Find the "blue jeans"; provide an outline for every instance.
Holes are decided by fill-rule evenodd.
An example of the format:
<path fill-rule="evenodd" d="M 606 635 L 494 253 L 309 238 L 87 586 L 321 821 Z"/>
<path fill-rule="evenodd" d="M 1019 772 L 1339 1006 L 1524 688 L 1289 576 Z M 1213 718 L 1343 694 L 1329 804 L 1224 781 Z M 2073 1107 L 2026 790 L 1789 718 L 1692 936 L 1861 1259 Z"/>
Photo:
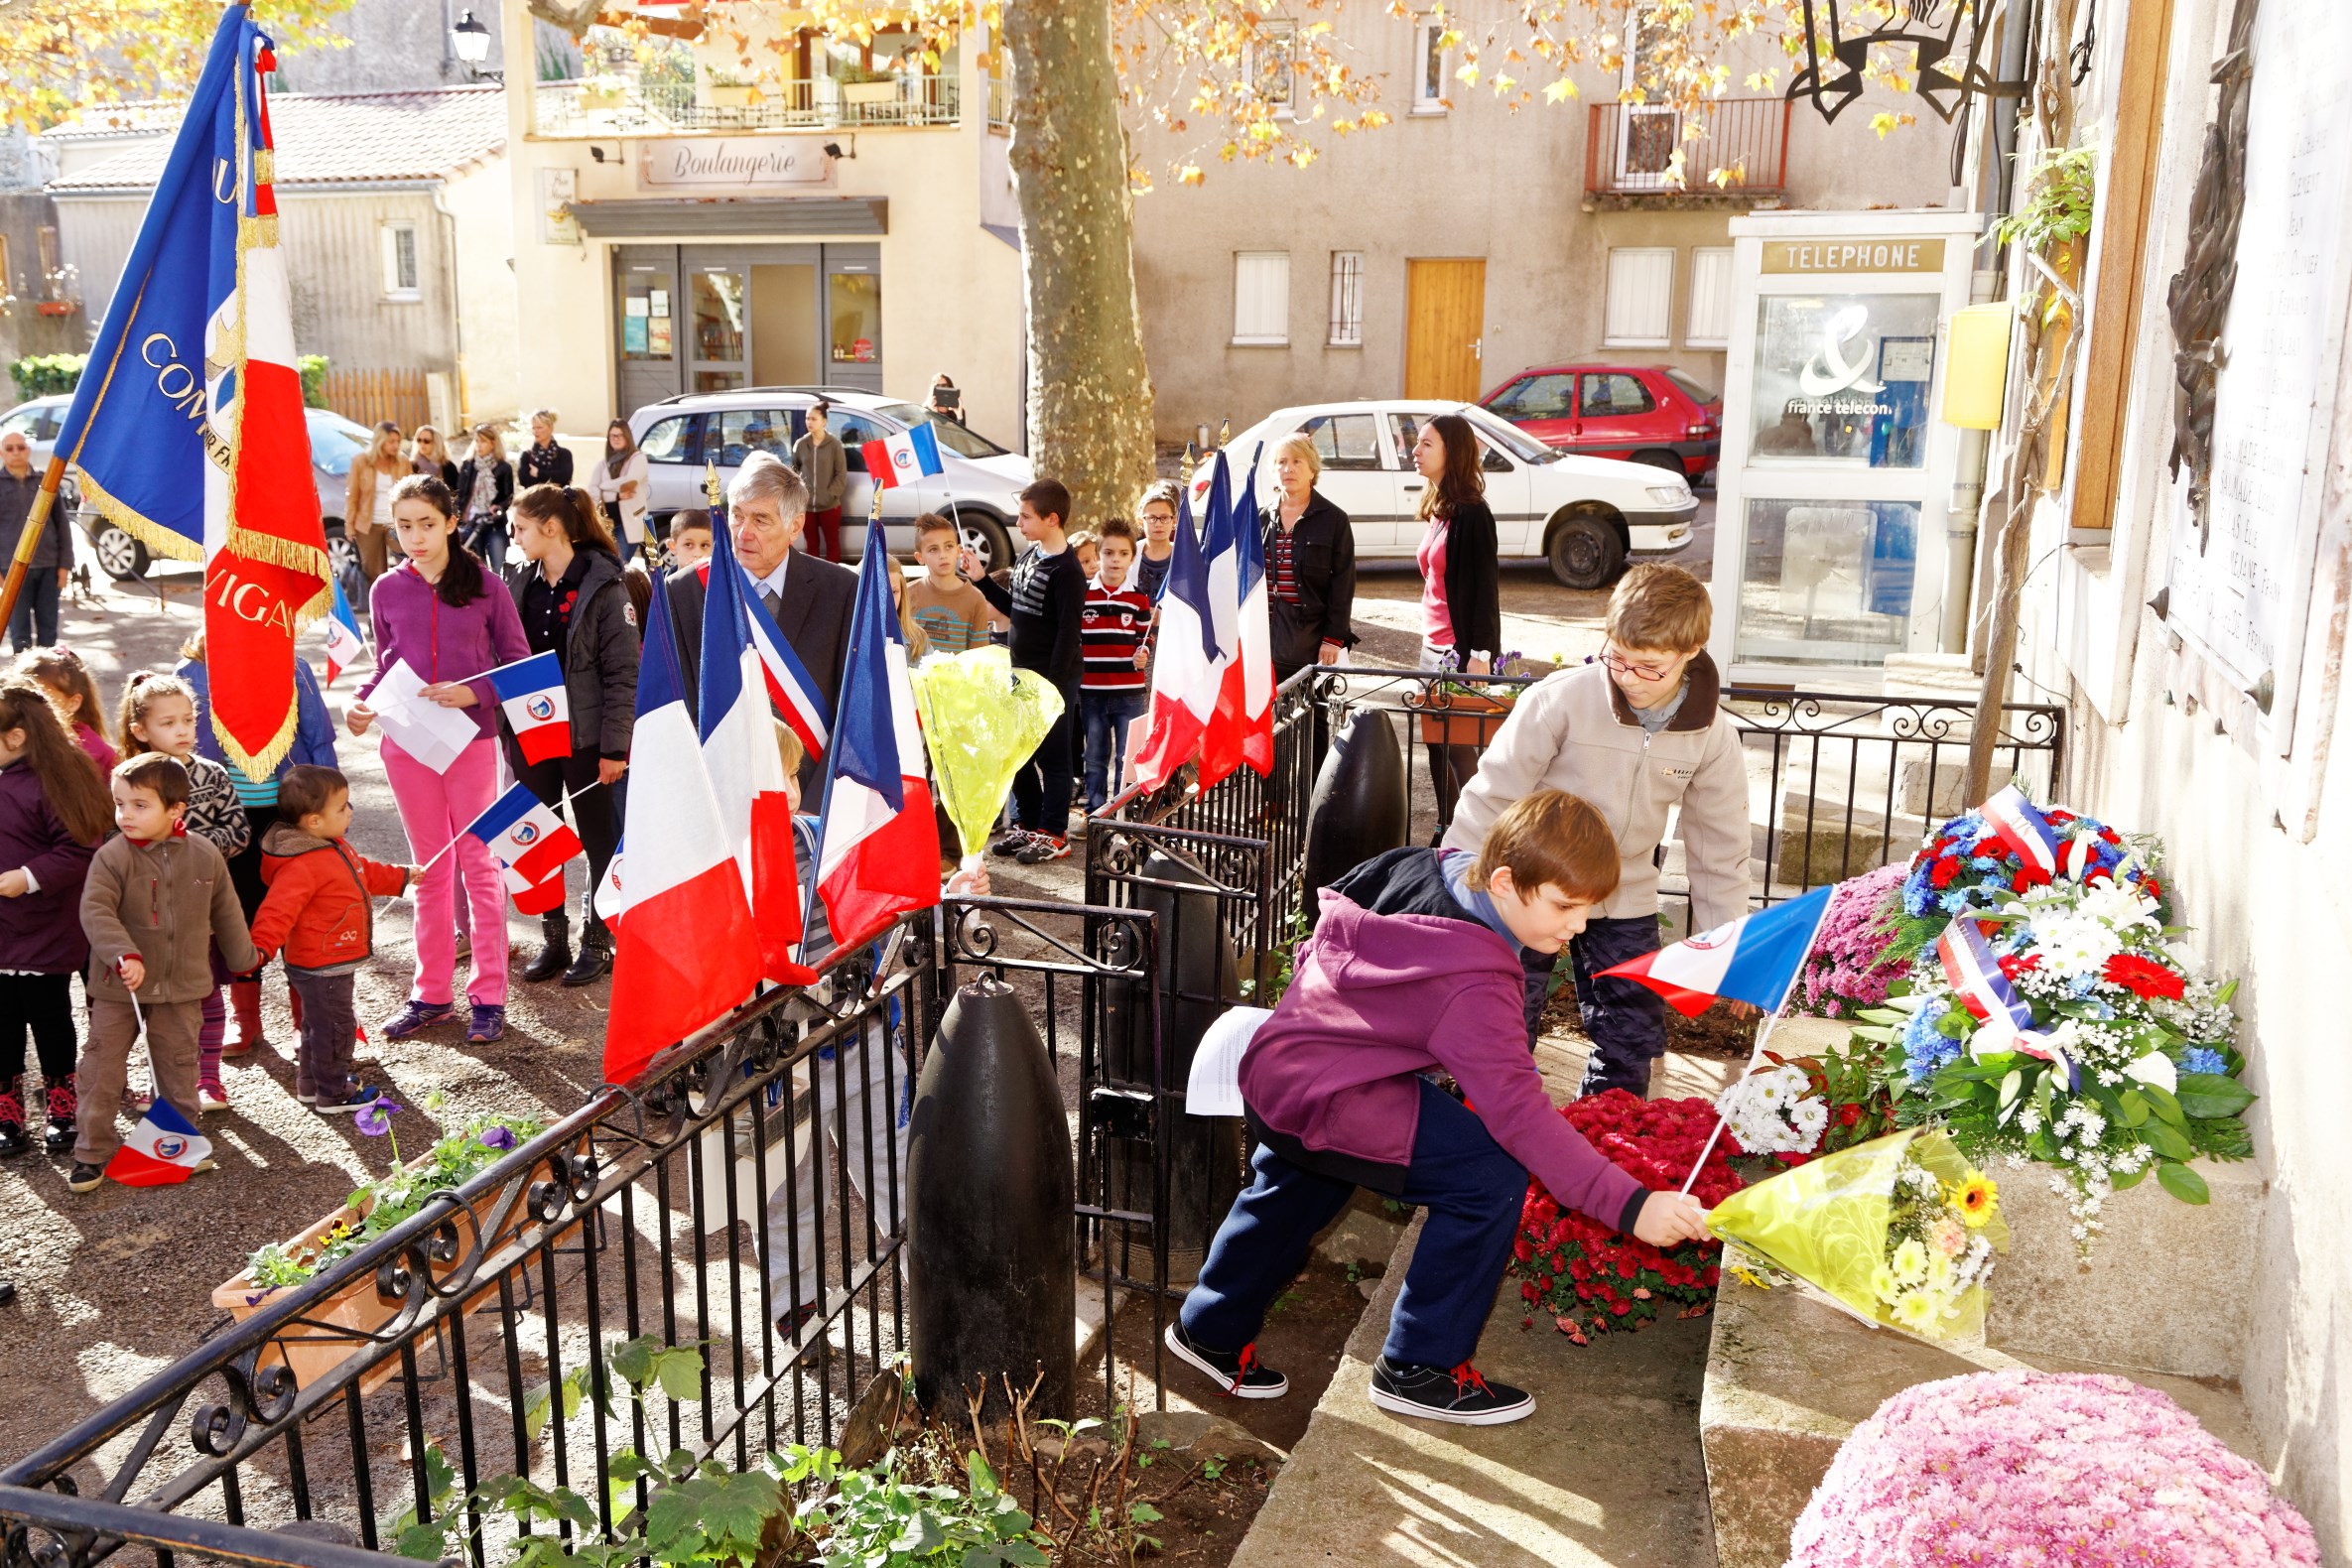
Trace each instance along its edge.
<path fill-rule="evenodd" d="M 1490 1313 L 1515 1237 L 1529 1178 L 1523 1167 L 1499 1145 L 1475 1112 L 1423 1080 L 1415 1138 L 1400 1200 L 1429 1211 L 1393 1311 L 1383 1352 L 1391 1361 L 1452 1368 L 1470 1361 Z M 1258 1337 L 1268 1305 L 1302 1267 L 1313 1239 L 1349 1203 L 1355 1184 L 1301 1168 L 1261 1144 L 1252 1152 L 1253 1183 L 1238 1197 L 1212 1243 L 1204 1268 L 1180 1311 L 1185 1332 L 1201 1345 L 1222 1352 L 1235 1352 Z"/>
<path fill-rule="evenodd" d="M 1084 781 L 1086 805 L 1090 814 L 1100 810 L 1115 787 L 1121 765 L 1127 724 L 1145 712 L 1148 702 L 1147 692 L 1082 692 L 1081 703 L 1084 726 Z"/>
<path fill-rule="evenodd" d="M 57 569 L 44 567 L 29 569 L 9 623 L 9 635 L 12 652 L 23 653 L 32 645 L 52 646 L 58 642 L 60 595 Z"/>

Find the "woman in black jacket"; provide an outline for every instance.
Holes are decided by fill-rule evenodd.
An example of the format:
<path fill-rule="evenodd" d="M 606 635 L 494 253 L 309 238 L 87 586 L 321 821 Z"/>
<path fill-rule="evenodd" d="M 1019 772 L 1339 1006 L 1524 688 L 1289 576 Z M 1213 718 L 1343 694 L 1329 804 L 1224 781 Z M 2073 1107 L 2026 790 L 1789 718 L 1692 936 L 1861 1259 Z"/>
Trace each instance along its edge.
<path fill-rule="evenodd" d="M 1321 460 L 1309 436 L 1294 433 L 1276 444 L 1273 455 L 1278 491 L 1260 515 L 1262 551 L 1267 574 L 1272 665 L 1277 686 L 1308 665 L 1335 663 L 1355 640 L 1351 620 L 1356 569 L 1352 526 L 1348 515 L 1314 488 Z"/>
<path fill-rule="evenodd" d="M 617 549 L 593 500 L 583 490 L 547 484 L 528 488 L 512 504 L 514 539 L 526 561 L 508 580 L 531 652 L 557 651 L 564 662 L 572 746 L 569 755 L 527 762 L 510 728 L 504 735 L 510 769 L 544 803 L 557 810 L 569 792 L 571 816 L 588 858 L 588 890 L 577 958 L 571 949 L 568 915 L 562 904 L 543 917 L 544 946 L 522 973 L 525 981 L 544 981 L 560 974 L 566 986 L 587 985 L 609 971 L 612 940 L 592 906 L 614 850 L 620 817 L 615 797 L 627 764 L 638 676 L 640 637 Z"/>
<path fill-rule="evenodd" d="M 497 427 L 483 423 L 472 431 L 473 452 L 458 468 L 455 496 L 458 509 L 458 540 L 492 572 L 502 574 L 507 570 L 508 510 L 514 496 L 514 469 L 502 455 Z"/>
<path fill-rule="evenodd" d="M 1489 674 L 1501 649 L 1499 550 L 1495 516 L 1485 501 L 1479 445 L 1470 423 L 1458 414 L 1437 415 L 1422 425 L 1412 452 L 1413 464 L 1425 482 L 1419 513 L 1426 526 L 1416 556 L 1424 579 L 1422 668 L 1456 668 L 1471 675 Z M 1427 748 L 1437 795 L 1440 837 L 1450 821 L 1457 793 L 1478 771 L 1476 746 L 1432 744 Z"/>

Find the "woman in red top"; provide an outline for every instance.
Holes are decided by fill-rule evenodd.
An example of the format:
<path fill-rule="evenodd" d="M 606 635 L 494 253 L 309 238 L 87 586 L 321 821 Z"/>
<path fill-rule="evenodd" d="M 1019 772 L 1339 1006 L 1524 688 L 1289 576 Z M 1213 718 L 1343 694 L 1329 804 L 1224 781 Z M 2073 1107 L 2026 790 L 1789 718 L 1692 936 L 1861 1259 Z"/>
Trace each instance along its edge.
<path fill-rule="evenodd" d="M 1437 415 L 1422 425 L 1410 456 L 1425 484 L 1419 511 L 1426 528 L 1416 553 L 1423 580 L 1423 640 L 1419 664 L 1424 669 L 1454 668 L 1475 676 L 1490 673 L 1500 648 L 1499 552 L 1495 516 L 1485 501 L 1479 443 L 1469 422 L 1457 414 Z M 1442 840 L 1460 790 L 1477 772 L 1478 752 L 1475 746 L 1432 744 L 1427 747 L 1438 804 L 1438 840 Z"/>

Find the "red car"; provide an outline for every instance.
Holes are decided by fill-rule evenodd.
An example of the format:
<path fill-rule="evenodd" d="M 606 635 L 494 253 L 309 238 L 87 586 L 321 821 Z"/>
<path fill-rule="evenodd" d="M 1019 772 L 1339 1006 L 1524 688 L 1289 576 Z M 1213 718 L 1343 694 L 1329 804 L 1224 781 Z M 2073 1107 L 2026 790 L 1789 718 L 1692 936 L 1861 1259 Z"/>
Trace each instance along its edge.
<path fill-rule="evenodd" d="M 1645 365 L 1577 364 L 1524 370 L 1482 399 L 1483 406 L 1550 446 L 1580 455 L 1632 460 L 1678 471 L 1695 484 L 1715 468 L 1721 446 L 1721 398 L 1680 369 Z"/>

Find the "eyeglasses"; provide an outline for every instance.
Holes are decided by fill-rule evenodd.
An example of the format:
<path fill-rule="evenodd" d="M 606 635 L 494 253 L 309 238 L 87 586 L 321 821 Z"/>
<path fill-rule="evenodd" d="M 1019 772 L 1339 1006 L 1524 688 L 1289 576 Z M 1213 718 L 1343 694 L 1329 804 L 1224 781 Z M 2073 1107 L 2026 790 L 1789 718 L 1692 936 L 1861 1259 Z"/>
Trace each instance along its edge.
<path fill-rule="evenodd" d="M 1624 658 L 1612 650 L 1605 649 L 1597 659 L 1614 674 L 1633 676 L 1640 680 L 1654 682 L 1662 680 L 1673 670 L 1673 663 L 1662 664 L 1634 663 Z"/>

